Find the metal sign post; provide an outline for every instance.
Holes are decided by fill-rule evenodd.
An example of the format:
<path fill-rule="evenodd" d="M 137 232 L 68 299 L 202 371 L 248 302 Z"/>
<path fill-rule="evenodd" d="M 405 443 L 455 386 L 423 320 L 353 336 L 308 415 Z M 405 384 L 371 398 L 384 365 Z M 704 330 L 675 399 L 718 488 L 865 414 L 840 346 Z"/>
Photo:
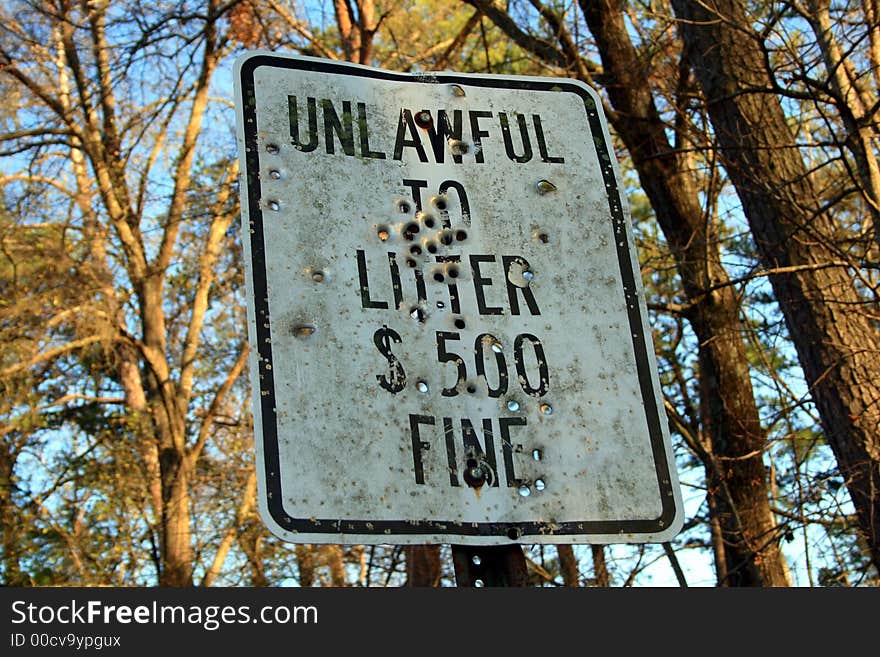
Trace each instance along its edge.
<path fill-rule="evenodd" d="M 528 585 L 528 572 L 522 548 L 518 545 L 471 546 L 452 545 L 453 564 L 457 586 L 462 587 L 523 587 Z"/>
<path fill-rule="evenodd" d="M 681 503 L 629 222 L 602 108 L 593 91 L 575 80 L 445 73 L 410 75 L 318 59 L 254 53 L 238 60 L 235 71 L 254 410 L 261 515 L 272 531 L 285 540 L 310 543 L 391 544 L 449 543 L 466 546 L 667 541 L 681 528 Z"/>

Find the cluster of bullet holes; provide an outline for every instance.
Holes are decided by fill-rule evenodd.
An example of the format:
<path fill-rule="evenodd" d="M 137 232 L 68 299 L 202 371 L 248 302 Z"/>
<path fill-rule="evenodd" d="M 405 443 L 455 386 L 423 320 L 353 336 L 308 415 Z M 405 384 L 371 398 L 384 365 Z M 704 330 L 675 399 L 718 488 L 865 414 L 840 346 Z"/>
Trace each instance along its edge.
<path fill-rule="evenodd" d="M 411 201 L 402 200 L 397 203 L 399 213 L 406 216 L 403 220 L 392 224 L 382 224 L 377 227 L 377 236 L 380 241 L 385 242 L 391 241 L 396 234 L 402 239 L 406 266 L 413 268 L 417 267 L 420 259 L 424 261 L 435 255 L 442 255 L 445 250 L 457 243 L 465 242 L 469 237 L 465 229 L 451 229 L 448 219 L 442 221 L 432 211 L 414 211 Z M 456 278 L 459 272 L 457 266 L 450 264 L 435 271 L 432 276 L 436 282 L 443 282 L 446 277 Z M 432 199 L 432 207 L 442 214 L 446 212 L 448 206 L 445 197 L 437 196 Z"/>

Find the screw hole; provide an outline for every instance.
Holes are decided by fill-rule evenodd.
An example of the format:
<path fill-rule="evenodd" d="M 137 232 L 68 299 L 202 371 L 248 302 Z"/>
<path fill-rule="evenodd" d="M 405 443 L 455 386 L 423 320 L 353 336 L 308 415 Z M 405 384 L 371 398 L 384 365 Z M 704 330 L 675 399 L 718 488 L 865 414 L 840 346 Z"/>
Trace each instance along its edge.
<path fill-rule="evenodd" d="M 468 459 L 466 463 L 466 468 L 463 477 L 467 485 L 473 488 L 480 488 L 486 483 L 487 473 L 475 459 Z"/>

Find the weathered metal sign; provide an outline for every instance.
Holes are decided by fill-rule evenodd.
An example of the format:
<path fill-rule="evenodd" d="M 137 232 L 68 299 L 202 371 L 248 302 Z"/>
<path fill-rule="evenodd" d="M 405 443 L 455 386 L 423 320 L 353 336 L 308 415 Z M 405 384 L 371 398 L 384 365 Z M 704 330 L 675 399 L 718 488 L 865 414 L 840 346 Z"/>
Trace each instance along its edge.
<path fill-rule="evenodd" d="M 443 73 L 410 75 L 323 60 L 255 53 L 239 59 L 235 68 L 256 443 L 262 517 L 275 534 L 293 542 L 467 544 L 667 541 L 681 527 L 680 499 L 627 212 L 601 108 L 589 87 L 571 80 Z"/>

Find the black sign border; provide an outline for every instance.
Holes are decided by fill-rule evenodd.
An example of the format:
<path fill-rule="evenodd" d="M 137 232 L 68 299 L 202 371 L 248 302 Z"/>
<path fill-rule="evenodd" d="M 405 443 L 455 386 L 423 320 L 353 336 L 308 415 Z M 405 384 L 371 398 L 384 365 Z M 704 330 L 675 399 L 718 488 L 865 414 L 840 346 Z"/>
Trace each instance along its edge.
<path fill-rule="evenodd" d="M 636 283 L 627 239 L 615 241 L 640 385 L 655 465 L 662 510 L 657 518 L 614 521 L 523 522 L 397 521 L 326 518 L 293 518 L 284 510 L 281 486 L 279 443 L 276 411 L 263 223 L 260 188 L 260 146 L 257 133 L 254 81 L 255 71 L 262 66 L 412 83 L 453 84 L 497 88 L 574 93 L 583 99 L 591 132 L 599 158 L 615 235 L 626 235 L 626 224 L 612 161 L 613 154 L 607 142 L 600 112 L 593 99 L 584 88 L 570 80 L 480 76 L 449 73 L 408 74 L 309 58 L 286 57 L 269 54 L 251 55 L 240 64 L 238 81 L 241 91 L 241 117 L 245 141 L 245 174 L 248 199 L 252 273 L 252 290 L 255 315 L 255 334 L 259 357 L 259 394 L 262 429 L 266 507 L 277 526 L 286 532 L 322 535 L 347 534 L 380 537 L 382 543 L 395 544 L 395 536 L 442 535 L 450 537 L 503 537 L 514 543 L 530 543 L 530 537 L 584 537 L 584 544 L 594 535 L 620 535 L 623 543 L 629 534 L 635 537 L 667 531 L 676 521 L 676 508 L 661 422 L 665 415 L 657 406 Z"/>

